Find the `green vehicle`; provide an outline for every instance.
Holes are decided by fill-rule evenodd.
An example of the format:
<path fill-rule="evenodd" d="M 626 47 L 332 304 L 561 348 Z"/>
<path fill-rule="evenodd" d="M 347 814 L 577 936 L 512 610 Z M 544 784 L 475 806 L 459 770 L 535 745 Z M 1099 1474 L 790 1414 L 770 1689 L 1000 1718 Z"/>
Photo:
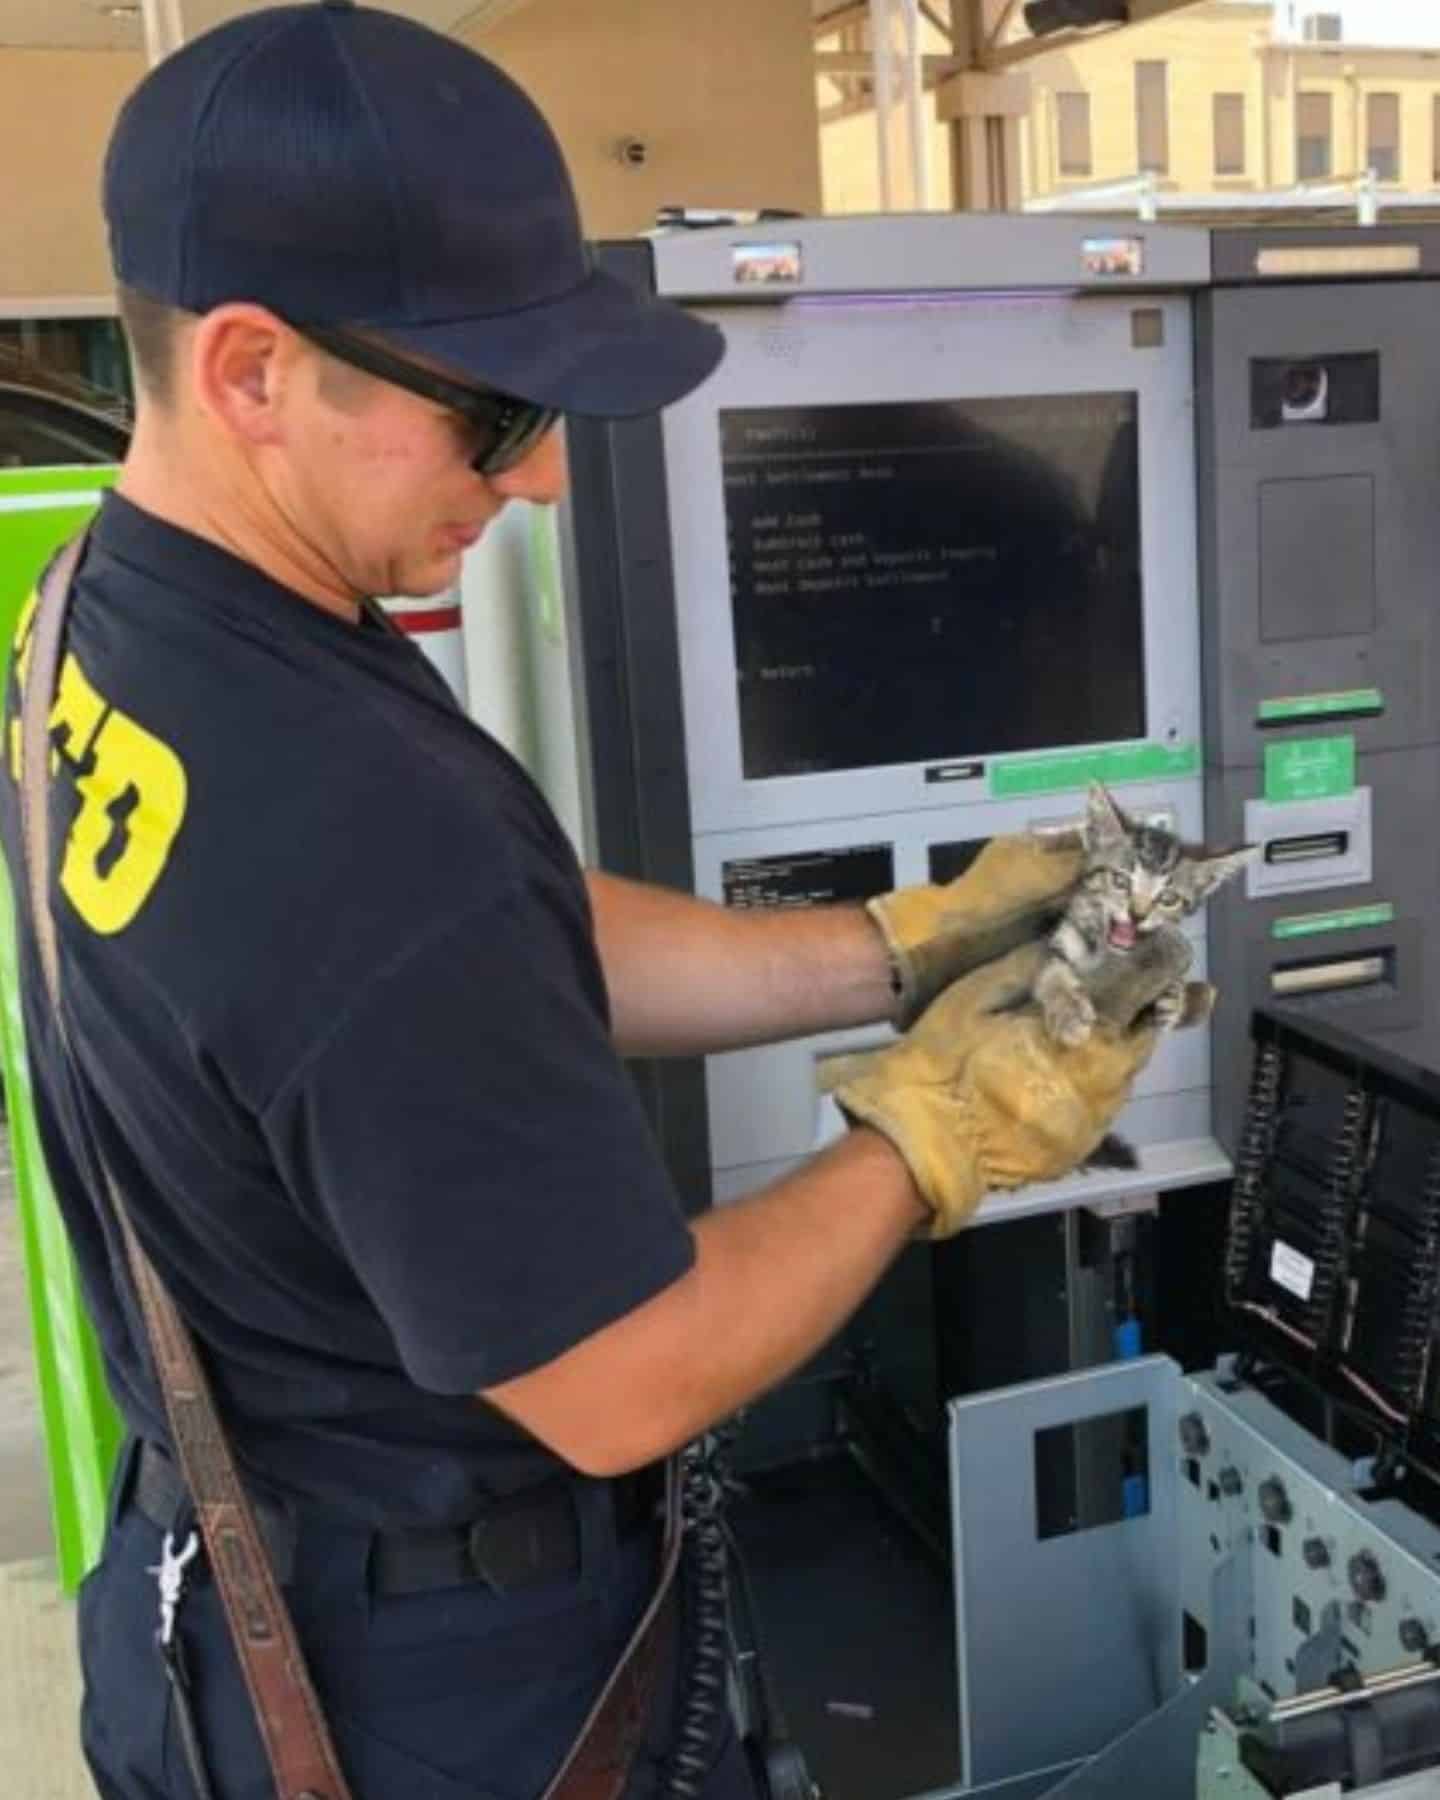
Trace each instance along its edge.
<path fill-rule="evenodd" d="M 46 1174 L 31 1103 L 15 957 L 13 901 L 8 879 L 0 867 L 0 1037 L 19 1215 L 48 1462 L 57 1561 L 62 1587 L 72 1592 L 98 1556 L 104 1531 L 106 1488 L 124 1431 L 102 1374 L 98 1348 L 79 1289 L 68 1241 Z M 114 476 L 129 439 L 123 407 L 75 399 L 51 385 L 0 379 L 0 642 L 7 656 L 20 612 L 52 550 L 83 525 Z"/>

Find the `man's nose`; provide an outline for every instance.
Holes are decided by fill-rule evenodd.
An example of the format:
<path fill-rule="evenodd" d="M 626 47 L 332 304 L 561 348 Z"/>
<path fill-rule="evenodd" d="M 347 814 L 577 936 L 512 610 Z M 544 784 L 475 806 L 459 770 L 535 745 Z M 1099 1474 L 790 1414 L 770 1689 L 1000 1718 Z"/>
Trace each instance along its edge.
<path fill-rule="evenodd" d="M 568 474 L 563 431 L 556 425 L 514 466 L 487 479 L 492 490 L 505 499 L 522 499 L 538 504 L 553 504 L 563 498 L 567 488 Z"/>

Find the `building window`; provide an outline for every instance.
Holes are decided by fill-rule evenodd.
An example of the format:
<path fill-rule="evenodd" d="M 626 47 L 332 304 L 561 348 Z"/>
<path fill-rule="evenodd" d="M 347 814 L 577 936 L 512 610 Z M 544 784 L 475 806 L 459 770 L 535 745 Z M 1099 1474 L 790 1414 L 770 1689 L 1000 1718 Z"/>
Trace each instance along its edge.
<path fill-rule="evenodd" d="M 1432 104 L 1432 180 L 1436 185 L 1440 185 L 1440 97 L 1436 97 Z"/>
<path fill-rule="evenodd" d="M 1303 36 L 1305 41 L 1316 42 L 1341 42 L 1343 37 L 1343 16 L 1336 12 L 1316 12 L 1306 17 L 1303 23 Z"/>
<path fill-rule="evenodd" d="M 1371 93 L 1366 97 L 1367 165 L 1382 182 L 1398 182 L 1400 178 L 1400 96 L 1394 93 Z"/>
<path fill-rule="evenodd" d="M 1332 173 L 1332 97 L 1326 92 L 1301 92 L 1297 98 L 1297 140 L 1296 149 L 1297 179 L 1302 181 L 1326 177 Z"/>
<path fill-rule="evenodd" d="M 1090 96 L 1086 93 L 1060 92 L 1056 94 L 1058 134 L 1059 175 L 1068 177 L 1089 176 L 1093 173 L 1091 131 Z"/>
<path fill-rule="evenodd" d="M 1162 174 L 1169 173 L 1169 154 L 1167 64 L 1162 61 L 1138 61 L 1135 74 L 1138 165 L 1139 171 Z"/>
<path fill-rule="evenodd" d="M 1213 102 L 1214 139 L 1214 171 L 1217 176 L 1242 176 L 1245 172 L 1245 99 L 1242 94 L 1216 93 Z"/>

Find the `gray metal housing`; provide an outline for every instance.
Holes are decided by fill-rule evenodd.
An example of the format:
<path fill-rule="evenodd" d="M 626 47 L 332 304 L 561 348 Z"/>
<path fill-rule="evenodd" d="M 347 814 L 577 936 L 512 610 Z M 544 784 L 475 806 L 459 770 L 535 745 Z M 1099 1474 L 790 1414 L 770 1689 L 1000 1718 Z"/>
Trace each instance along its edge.
<path fill-rule="evenodd" d="M 1440 1640 L 1440 1533 L 1394 1500 L 1367 1501 L 1362 1473 L 1224 1370 L 1189 1380 L 1160 1356 L 955 1401 L 950 1407 L 961 1683 L 962 1781 L 951 1794 L 1009 1800 L 1050 1794 L 1056 1800 L 1193 1800 L 1207 1715 L 1249 1691 L 1258 1707 L 1323 1686 L 1338 1667 L 1369 1676 L 1422 1661 L 1420 1647 Z M 1148 1511 L 1039 1541 L 1033 1470 L 1036 1433 L 1105 1419 L 1143 1407 L 1148 1454 Z M 1081 1464 L 1077 1512 L 1086 1516 L 1086 1481 L 1100 1478 Z M 1186 1668 L 1186 1642 L 1204 1647 L 1203 1667 Z"/>
<path fill-rule="evenodd" d="M 1434 995 L 1440 991 L 1440 949 L 1430 922 L 1440 881 L 1440 640 L 1433 599 L 1440 562 L 1440 369 L 1433 322 L 1440 307 L 1440 231 L 1422 226 L 1386 232 L 1382 252 L 1413 244 L 1415 274 L 1381 281 L 1362 274 L 1379 240 L 1363 232 L 1268 230 L 1216 234 L 1216 284 L 1196 298 L 1199 500 L 1207 823 L 1218 840 L 1240 842 L 1266 789 L 1265 754 L 1289 742 L 1354 738 L 1356 788 L 1370 793 L 1365 856 L 1344 796 L 1270 809 L 1264 831 L 1296 860 L 1267 866 L 1263 893 L 1224 892 L 1210 908 L 1211 971 L 1226 998 L 1213 1031 L 1217 1135 L 1233 1147 L 1243 1095 L 1231 1072 L 1245 1065 L 1246 1004 L 1273 1004 L 1289 973 L 1310 988 L 1284 1005 L 1359 1032 L 1433 1068 L 1440 1056 Z M 1342 258 L 1357 258 L 1356 277 L 1261 282 L 1254 271 L 1275 252 L 1332 267 Z M 1289 369 L 1294 391 L 1288 417 L 1275 417 L 1275 385 Z"/>
<path fill-rule="evenodd" d="M 614 267 L 711 317 L 728 335 L 728 358 L 713 379 L 654 424 L 571 424 L 574 482 L 567 586 L 585 680 L 594 853 L 603 865 L 722 898 L 726 866 L 754 859 L 883 846 L 895 886 L 930 878 L 930 848 L 1075 816 L 1083 801 L 1083 773 L 1065 790 L 1005 797 L 979 779 L 938 785 L 926 763 L 887 764 L 757 781 L 742 770 L 718 419 L 725 408 L 1123 391 L 1138 395 L 1147 744 L 1161 753 L 1199 751 L 1200 715 L 1190 286 L 1208 278 L 1209 235 L 1182 227 L 1137 231 L 1133 222 L 928 217 L 776 222 L 754 229 L 679 233 L 605 252 Z M 702 1113 L 694 1073 L 649 1072 L 642 1078 L 686 1188 L 724 1200 L 785 1173 L 841 1131 L 840 1117 L 816 1087 L 819 1058 L 887 1041 L 886 1027 L 708 1059 Z M 1222 1179 L 1229 1163 L 1212 1136 L 1208 1037 L 1204 1028 L 1172 1038 L 1145 1072 L 1119 1128 L 1141 1149 L 1139 1170 L 1076 1178 L 987 1202 L 984 1220 Z M 1198 839 L 1204 833 L 1198 757 L 1180 772 L 1130 782 L 1126 802 Z M 959 715 L 947 759 L 982 764 L 992 745 L 971 740 Z M 764 251 L 785 278 L 754 281 L 736 272 Z M 1207 966 L 1203 924 L 1194 922 L 1197 976 Z"/>

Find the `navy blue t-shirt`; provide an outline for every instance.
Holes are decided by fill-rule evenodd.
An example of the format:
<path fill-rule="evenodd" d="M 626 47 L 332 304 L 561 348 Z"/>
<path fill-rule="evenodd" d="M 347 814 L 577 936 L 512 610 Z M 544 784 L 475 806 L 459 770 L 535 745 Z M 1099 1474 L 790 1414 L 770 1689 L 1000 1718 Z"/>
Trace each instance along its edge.
<path fill-rule="evenodd" d="M 76 588 L 52 724 L 52 898 L 60 936 L 64 1005 L 80 1078 L 66 1081 L 27 919 L 10 733 L 0 819 L 21 921 L 26 1021 L 42 1139 L 118 1400 L 133 1430 L 164 1441 L 163 1408 L 90 1148 L 97 1136 L 129 1199 L 141 1240 L 205 1349 L 241 1462 L 258 1485 L 379 1522 L 446 1522 L 555 1472 L 555 1457 L 473 1394 L 540 1365 L 656 1294 L 691 1266 L 694 1245 L 611 1035 L 584 883 L 564 835 L 525 772 L 460 710 L 422 656 L 403 638 L 331 617 L 231 555 L 111 495 L 104 501 Z"/>

